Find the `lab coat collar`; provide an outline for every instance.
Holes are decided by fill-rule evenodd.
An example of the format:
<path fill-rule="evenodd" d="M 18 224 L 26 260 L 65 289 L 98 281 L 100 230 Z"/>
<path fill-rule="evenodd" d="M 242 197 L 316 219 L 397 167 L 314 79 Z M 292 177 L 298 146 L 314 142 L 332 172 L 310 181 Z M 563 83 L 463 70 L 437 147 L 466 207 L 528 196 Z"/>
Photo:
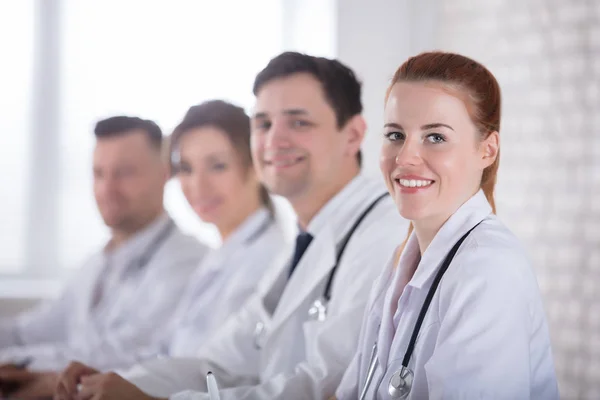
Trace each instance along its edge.
<path fill-rule="evenodd" d="M 358 217 L 371 202 L 385 192 L 384 186 L 379 182 L 365 177 L 359 174 L 329 201 L 317 214 L 309 224 L 307 231 L 312 234 L 314 238 L 296 268 L 284 291 L 274 316 L 274 327 L 287 319 L 299 306 L 305 302 L 317 286 L 321 285 L 324 280 L 335 264 L 336 252 L 336 247 Z M 289 261 L 283 273 L 287 274 L 289 270 Z"/>
<path fill-rule="evenodd" d="M 259 236 L 266 229 L 273 218 L 269 211 L 265 208 L 260 208 L 245 219 L 222 244 L 220 248 L 212 249 L 210 256 L 203 264 L 209 264 L 215 266 L 221 265 L 223 260 L 229 257 L 240 249 L 243 248 Z"/>
<path fill-rule="evenodd" d="M 383 313 L 383 302 L 391 281 L 393 283 L 396 278 L 396 269 L 399 263 L 398 258 L 398 252 L 401 246 L 397 246 L 389 260 L 385 268 L 375 281 L 372 289 L 368 303 L 370 306 L 368 314 L 377 318 L 380 323 Z"/>
<path fill-rule="evenodd" d="M 246 242 L 251 241 L 260 233 L 273 218 L 266 208 L 260 208 L 249 216 L 243 221 L 223 244 L 223 248 L 245 244 Z"/>
<path fill-rule="evenodd" d="M 444 259 L 450 250 L 463 235 L 489 215 L 493 211 L 482 190 L 480 190 L 460 207 L 442 226 L 423 255 L 413 277 L 407 285 L 420 289 L 424 286 L 424 284 L 432 279 Z M 407 245 L 400 259 L 400 268 L 407 268 L 417 259 L 419 252 L 419 247 L 415 232 L 413 232 L 408 240 Z"/>
<path fill-rule="evenodd" d="M 137 261 L 141 259 L 148 250 L 152 242 L 166 227 L 172 220 L 165 211 L 146 227 L 134 235 L 115 249 L 108 250 L 108 243 L 103 249 L 94 259 L 96 264 L 94 270 L 91 274 L 92 279 L 88 280 L 89 286 L 87 302 L 89 307 L 92 307 L 96 291 L 100 282 L 104 282 L 105 286 L 109 281 L 118 279 L 126 274 L 131 270 L 138 266 Z"/>
<path fill-rule="evenodd" d="M 362 191 L 367 187 L 372 186 L 369 180 L 361 173 L 360 173 L 326 203 L 312 219 L 308 225 L 306 231 L 316 238 L 323 229 L 327 227 L 332 227 L 335 232 L 339 232 L 339 241 L 345 233 L 340 231 L 346 224 L 348 217 L 348 211 L 354 206 L 358 206 L 363 199 L 364 195 Z M 374 193 L 375 197 L 382 193 Z"/>
<path fill-rule="evenodd" d="M 163 212 L 152 222 L 146 227 L 134 235 L 120 246 L 113 250 L 104 250 L 103 252 L 104 258 L 111 258 L 111 264 L 129 266 L 133 260 L 140 258 L 149 250 L 148 248 L 158 235 L 165 229 L 168 224 L 172 223 L 171 217 L 165 212 Z"/>

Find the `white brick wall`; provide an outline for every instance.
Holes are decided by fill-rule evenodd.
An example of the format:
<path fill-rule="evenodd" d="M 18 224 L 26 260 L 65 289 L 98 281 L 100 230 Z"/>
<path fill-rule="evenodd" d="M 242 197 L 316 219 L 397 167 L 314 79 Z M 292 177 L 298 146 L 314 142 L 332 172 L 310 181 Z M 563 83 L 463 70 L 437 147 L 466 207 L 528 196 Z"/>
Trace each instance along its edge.
<path fill-rule="evenodd" d="M 502 156 L 497 194 L 499 214 L 526 244 L 534 261 L 550 322 L 557 371 L 563 399 L 600 399 L 600 0 L 440 0 L 441 12 L 437 38 L 439 48 L 461 52 L 484 63 L 499 79 L 503 91 Z"/>

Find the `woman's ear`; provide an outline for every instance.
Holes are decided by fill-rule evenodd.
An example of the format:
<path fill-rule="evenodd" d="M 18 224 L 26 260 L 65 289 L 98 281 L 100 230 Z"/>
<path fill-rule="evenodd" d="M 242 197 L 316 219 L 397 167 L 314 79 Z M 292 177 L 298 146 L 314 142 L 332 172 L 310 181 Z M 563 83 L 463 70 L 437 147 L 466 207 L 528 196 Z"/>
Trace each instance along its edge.
<path fill-rule="evenodd" d="M 493 164 L 498 156 L 499 150 L 499 133 L 496 131 L 492 131 L 480 144 L 480 149 L 481 153 L 482 169 L 484 169 Z"/>

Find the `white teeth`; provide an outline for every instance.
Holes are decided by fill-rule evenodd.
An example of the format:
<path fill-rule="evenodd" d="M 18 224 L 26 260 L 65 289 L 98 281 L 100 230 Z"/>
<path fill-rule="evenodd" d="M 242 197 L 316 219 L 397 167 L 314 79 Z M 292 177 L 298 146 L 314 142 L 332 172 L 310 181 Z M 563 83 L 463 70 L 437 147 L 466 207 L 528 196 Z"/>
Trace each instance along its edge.
<path fill-rule="evenodd" d="M 430 185 L 434 182 L 431 180 L 416 180 L 412 179 L 412 180 L 403 179 L 399 179 L 399 182 L 401 186 L 414 188 L 415 187 L 425 187 Z"/>

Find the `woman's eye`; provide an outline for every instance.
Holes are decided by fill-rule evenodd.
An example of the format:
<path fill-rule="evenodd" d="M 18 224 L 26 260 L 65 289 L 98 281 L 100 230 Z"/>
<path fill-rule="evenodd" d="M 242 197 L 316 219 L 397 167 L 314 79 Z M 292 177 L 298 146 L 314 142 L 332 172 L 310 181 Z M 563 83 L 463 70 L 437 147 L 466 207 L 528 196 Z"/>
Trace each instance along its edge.
<path fill-rule="evenodd" d="M 444 136 L 440 134 L 434 133 L 435 134 L 430 134 L 427 136 L 427 140 L 431 143 L 435 143 L 433 144 L 445 142 L 446 140 Z"/>
<path fill-rule="evenodd" d="M 385 134 L 385 136 L 388 140 L 393 141 L 403 140 L 404 138 L 404 134 L 400 132 L 389 132 Z"/>

